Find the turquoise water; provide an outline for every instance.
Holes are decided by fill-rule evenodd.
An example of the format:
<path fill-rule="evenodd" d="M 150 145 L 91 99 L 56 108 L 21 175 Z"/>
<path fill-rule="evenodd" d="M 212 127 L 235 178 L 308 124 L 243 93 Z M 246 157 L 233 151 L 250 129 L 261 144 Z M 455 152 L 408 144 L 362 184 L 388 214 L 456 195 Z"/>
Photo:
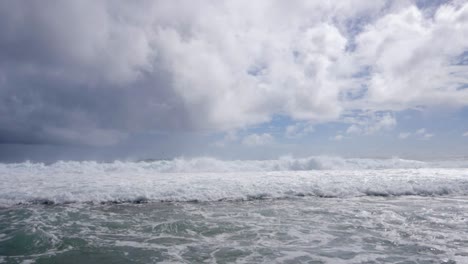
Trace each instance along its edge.
<path fill-rule="evenodd" d="M 340 198 L 303 197 L 280 199 L 261 199 L 246 201 L 193 202 L 154 202 L 138 204 L 132 203 L 116 204 L 112 203 L 98 204 L 81 203 L 52 205 L 33 204 L 11 206 L 0 210 L 0 263 L 468 263 L 468 201 L 465 196 L 411 196 L 385 197 L 366 196 L 362 197 Z"/>

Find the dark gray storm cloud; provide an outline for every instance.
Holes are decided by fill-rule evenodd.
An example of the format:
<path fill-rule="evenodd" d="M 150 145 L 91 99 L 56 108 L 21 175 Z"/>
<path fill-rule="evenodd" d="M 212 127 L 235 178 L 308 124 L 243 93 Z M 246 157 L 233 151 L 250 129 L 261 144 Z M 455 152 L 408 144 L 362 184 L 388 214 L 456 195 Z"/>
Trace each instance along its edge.
<path fill-rule="evenodd" d="M 127 21 L 121 21 L 122 25 L 107 25 L 119 23 L 117 15 L 123 13 L 116 1 L 117 12 L 103 2 L 72 1 L 68 2 L 58 1 L 1 1 L 0 9 L 0 143 L 45 144 L 77 144 L 110 145 L 126 137 L 128 133 L 145 129 L 188 129 L 190 125 L 183 103 L 171 88 L 169 76 L 164 69 L 157 69 L 158 65 L 142 65 L 148 62 L 146 57 L 138 61 L 138 48 L 131 30 L 126 28 Z"/>

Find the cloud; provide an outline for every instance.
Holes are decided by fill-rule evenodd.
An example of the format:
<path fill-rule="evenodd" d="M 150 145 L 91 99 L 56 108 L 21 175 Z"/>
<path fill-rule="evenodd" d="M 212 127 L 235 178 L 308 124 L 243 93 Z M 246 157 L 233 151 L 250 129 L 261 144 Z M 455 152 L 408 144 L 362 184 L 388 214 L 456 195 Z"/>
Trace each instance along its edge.
<path fill-rule="evenodd" d="M 110 130 L 99 129 L 91 130 L 87 129 L 83 131 L 71 129 L 57 128 L 49 128 L 46 130 L 46 134 L 51 136 L 51 137 L 63 140 L 67 142 L 72 142 L 79 145 L 79 144 L 99 146 L 105 146 L 112 145 L 126 138 L 126 134 L 124 134 L 118 131 Z"/>
<path fill-rule="evenodd" d="M 286 127 L 285 132 L 285 136 L 288 138 L 296 138 L 301 137 L 314 131 L 314 128 L 312 124 L 306 123 L 295 123 L 297 124 L 290 125 Z"/>
<path fill-rule="evenodd" d="M 427 133 L 423 135 L 423 139 L 426 140 L 427 140 L 433 137 L 435 135 L 433 134 Z"/>
<path fill-rule="evenodd" d="M 296 1 L 289 3 L 278 1 L 149 1 L 127 2 L 103 1 L 56 2 L 52 5 L 42 2 L 18 1 L 0 1 L 0 141 L 4 143 L 111 145 L 142 131 L 184 132 L 188 131 L 219 132 L 234 131 L 270 121 L 277 115 L 285 116 L 300 124 L 286 128 L 286 136 L 299 136 L 311 131 L 305 124 L 335 121 L 349 123 L 348 133 L 371 134 L 394 127 L 397 123 L 392 112 L 416 108 L 421 109 L 435 106 L 460 107 L 468 105 L 468 89 L 458 89 L 468 82 L 464 51 L 468 50 L 468 4 L 463 2 L 431 7 L 432 13 L 427 15 L 423 7 L 417 7 L 410 1 L 341 1 L 330 3 L 322 1 Z M 365 112 L 368 117 L 363 120 L 357 110 Z"/>
<path fill-rule="evenodd" d="M 244 145 L 250 147 L 258 146 L 262 146 L 267 145 L 272 143 L 274 139 L 271 135 L 267 133 L 262 133 L 264 134 L 252 134 L 247 136 L 243 138 L 242 143 Z"/>
<path fill-rule="evenodd" d="M 461 136 L 468 137 L 468 131 L 462 134 L 464 135 Z"/>
<path fill-rule="evenodd" d="M 344 138 L 344 136 L 340 134 L 336 135 L 335 136 L 330 138 L 330 140 L 339 141 L 343 140 Z"/>
<path fill-rule="evenodd" d="M 465 37 L 468 32 L 468 23 L 466 19 L 468 12 L 468 3 L 458 4 L 441 5 L 435 12 L 434 16 L 429 16 L 415 6 L 409 6 L 393 13 L 388 14 L 378 19 L 375 23 L 367 25 L 364 31 L 356 37 L 356 58 L 363 65 L 367 65 L 369 74 L 365 76 L 364 84 L 367 90 L 365 97 L 367 106 L 373 108 L 396 111 L 414 107 L 438 105 L 448 107 L 466 106 L 468 99 L 468 90 L 459 88 L 468 81 L 467 66 L 459 61 L 468 47 L 468 38 Z"/>
<path fill-rule="evenodd" d="M 434 134 L 427 132 L 428 131 L 424 128 L 421 128 L 416 131 L 413 133 L 419 137 L 419 139 L 426 140 L 428 140 L 434 136 Z"/>
<path fill-rule="evenodd" d="M 214 146 L 219 147 L 225 147 L 227 144 L 238 141 L 239 137 L 235 131 L 228 131 L 221 140 L 214 142 Z"/>
<path fill-rule="evenodd" d="M 401 139 L 405 139 L 409 137 L 410 135 L 411 137 L 411 133 L 407 132 L 401 132 L 403 133 L 399 133 L 398 138 Z"/>
<path fill-rule="evenodd" d="M 348 134 L 357 134 L 370 135 L 382 130 L 388 130 L 392 129 L 396 126 L 397 122 L 394 117 L 387 113 L 379 113 L 367 112 L 369 113 L 364 113 L 360 115 L 353 116 L 349 118 L 346 118 L 345 121 L 353 124 L 347 128 L 346 132 Z"/>
<path fill-rule="evenodd" d="M 415 134 L 420 135 L 422 135 L 426 133 L 426 129 L 425 128 L 422 128 L 418 129 L 415 133 Z"/>

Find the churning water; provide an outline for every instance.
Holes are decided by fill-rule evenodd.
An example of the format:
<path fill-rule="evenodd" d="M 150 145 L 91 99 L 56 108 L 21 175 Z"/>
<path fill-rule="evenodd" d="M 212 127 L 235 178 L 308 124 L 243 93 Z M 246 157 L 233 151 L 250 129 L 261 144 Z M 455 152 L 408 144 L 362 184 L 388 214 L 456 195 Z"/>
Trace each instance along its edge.
<path fill-rule="evenodd" d="M 314 157 L 303 159 L 286 158 L 267 161 L 223 161 L 205 158 L 188 160 L 180 159 L 169 161 L 99 163 L 93 162 L 60 162 L 48 165 L 35 163 L 0 164 L 0 263 L 273 263 L 468 263 L 468 162 L 461 160 L 426 162 L 395 159 L 381 160 Z"/>

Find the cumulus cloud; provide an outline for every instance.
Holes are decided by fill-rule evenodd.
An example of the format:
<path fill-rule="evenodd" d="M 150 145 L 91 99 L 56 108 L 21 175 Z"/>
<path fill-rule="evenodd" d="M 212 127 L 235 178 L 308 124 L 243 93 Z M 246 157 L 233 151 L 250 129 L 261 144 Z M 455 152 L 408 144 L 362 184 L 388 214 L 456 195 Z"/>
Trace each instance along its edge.
<path fill-rule="evenodd" d="M 370 112 L 355 116 L 345 119 L 352 124 L 346 131 L 347 134 L 357 134 L 370 135 L 382 130 L 389 130 L 395 127 L 397 123 L 396 119 L 391 115 L 387 113 L 376 113 Z"/>
<path fill-rule="evenodd" d="M 256 146 L 262 146 L 267 145 L 272 143 L 274 139 L 271 135 L 267 133 L 262 133 L 264 134 L 252 134 L 247 136 L 243 138 L 242 143 L 243 145 L 251 147 Z"/>
<path fill-rule="evenodd" d="M 220 140 L 214 142 L 214 146 L 219 147 L 225 147 L 227 144 L 238 141 L 239 137 L 235 131 L 229 131 L 225 133 L 224 137 Z"/>
<path fill-rule="evenodd" d="M 418 139 L 423 140 L 427 140 L 431 139 L 434 135 L 433 133 L 429 133 L 425 128 L 420 128 L 413 133 L 409 132 L 403 132 L 398 135 L 398 138 L 401 139 L 406 139 L 412 136 L 416 137 Z"/>
<path fill-rule="evenodd" d="M 427 133 L 423 135 L 422 139 L 427 140 L 433 137 L 435 135 L 433 134 Z"/>
<path fill-rule="evenodd" d="M 364 65 L 368 66 L 365 78 L 367 104 L 375 108 L 399 110 L 421 106 L 443 105 L 466 106 L 468 99 L 468 90 L 459 88 L 468 81 L 468 77 L 466 63 L 462 62 L 468 48 L 468 38 L 464 37 L 468 34 L 468 3 L 461 4 L 448 4 L 440 6 L 435 12 L 433 16 L 428 16 L 414 5 L 406 7 L 396 12 L 388 14 L 380 18 L 374 23 L 367 25 L 364 30 L 356 38 L 356 58 Z"/>
<path fill-rule="evenodd" d="M 426 133 L 426 129 L 425 128 L 422 128 L 418 129 L 416 132 L 415 130 L 415 134 L 420 135 L 424 135 Z"/>
<path fill-rule="evenodd" d="M 407 132 L 401 132 L 400 134 L 399 132 L 398 138 L 401 139 L 407 139 L 410 135 L 411 137 L 411 133 Z"/>
<path fill-rule="evenodd" d="M 428 140 L 434 136 L 434 134 L 427 132 L 428 131 L 424 128 L 422 128 L 418 129 L 418 130 L 414 132 L 414 135 L 418 136 L 419 139 L 424 140 Z"/>
<path fill-rule="evenodd" d="M 340 134 L 339 134 L 335 135 L 336 136 L 330 138 L 330 140 L 339 141 L 343 140 L 344 138 L 344 136 Z"/>
<path fill-rule="evenodd" d="M 313 130 L 302 124 L 344 120 L 350 124 L 347 133 L 371 134 L 396 126 L 396 121 L 391 112 L 407 109 L 436 106 L 459 107 L 468 105 L 468 89 L 462 89 L 468 78 L 464 52 L 468 49 L 468 3 L 459 2 L 433 7 L 431 14 L 411 1 L 306 1 L 208 1 L 84 1 L 46 3 L 42 1 L 0 1 L 0 139 L 2 143 L 71 143 L 98 145 L 109 145 L 124 139 L 130 134 L 148 130 L 181 131 L 233 131 L 269 121 L 276 115 L 286 116 L 299 123 L 286 129 L 286 136 L 298 136 Z M 359 108 L 371 117 L 363 121 L 358 114 L 353 123 L 345 117 Z"/>
<path fill-rule="evenodd" d="M 312 124 L 306 123 L 302 123 L 298 122 L 298 123 L 291 125 L 287 126 L 285 130 L 285 136 L 288 138 L 296 138 L 301 137 L 314 131 L 314 128 Z"/>

